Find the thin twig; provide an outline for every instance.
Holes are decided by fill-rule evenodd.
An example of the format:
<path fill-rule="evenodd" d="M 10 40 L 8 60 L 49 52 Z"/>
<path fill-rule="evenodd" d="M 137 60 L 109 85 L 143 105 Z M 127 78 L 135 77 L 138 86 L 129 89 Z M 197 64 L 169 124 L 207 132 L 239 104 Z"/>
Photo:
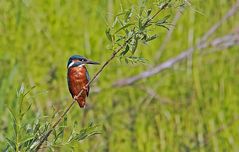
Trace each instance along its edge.
<path fill-rule="evenodd" d="M 103 65 L 99 70 L 93 77 L 85 86 L 86 87 L 88 87 L 97 77 L 103 70 L 116 56 L 126 45 L 132 38 L 133 37 L 130 37 L 120 46 L 113 52 L 111 56 Z M 69 105 L 64 112 L 59 118 L 52 126 L 50 130 L 41 138 L 40 139 L 38 146 L 36 147 L 36 151 L 38 151 L 41 147 L 44 142 L 45 141 L 46 141 L 49 136 L 52 132 L 65 116 L 69 111 L 71 109 L 75 102 L 75 100 Z M 158 14 L 168 6 L 168 3 L 166 3 L 150 18 L 151 19 L 147 21 L 148 23 L 154 19 Z M 76 97 L 77 98 L 82 94 L 83 90 L 83 88 Z"/>
<path fill-rule="evenodd" d="M 144 79 L 156 74 L 166 69 L 171 68 L 174 64 L 179 62 L 191 55 L 196 49 L 201 49 L 207 47 L 208 45 L 207 41 L 210 36 L 225 22 L 238 11 L 239 7 L 239 0 L 237 0 L 236 4 L 215 24 L 207 31 L 196 45 L 190 48 L 189 48 L 178 55 L 178 56 L 171 58 L 164 62 L 149 70 L 143 72 L 135 76 L 123 79 L 117 81 L 112 85 L 115 87 L 121 87 L 129 85 L 131 85 L 136 82 L 142 79 Z"/>
<path fill-rule="evenodd" d="M 67 108 L 64 112 L 59 118 L 52 126 L 50 130 L 41 138 L 39 143 L 37 147 L 36 146 L 36 151 L 38 151 L 39 150 L 41 146 L 48 137 L 52 132 L 65 116 L 69 111 L 71 109 L 75 102 L 75 100 L 72 101 L 72 102 Z M 85 87 L 89 86 L 96 78 L 103 70 L 110 62 L 110 61 L 114 59 L 117 53 L 118 53 L 123 49 L 126 44 L 125 42 L 124 44 L 120 46 L 117 50 L 113 52 L 112 56 L 108 59 L 100 69 L 94 76 L 86 85 Z M 82 89 L 76 97 L 77 98 L 82 94 L 83 90 Z"/>
<path fill-rule="evenodd" d="M 158 14 L 168 6 L 170 1 L 166 3 L 164 3 L 161 7 L 160 5 L 160 9 L 150 18 L 145 22 L 143 26 L 145 26 L 153 20 Z"/>

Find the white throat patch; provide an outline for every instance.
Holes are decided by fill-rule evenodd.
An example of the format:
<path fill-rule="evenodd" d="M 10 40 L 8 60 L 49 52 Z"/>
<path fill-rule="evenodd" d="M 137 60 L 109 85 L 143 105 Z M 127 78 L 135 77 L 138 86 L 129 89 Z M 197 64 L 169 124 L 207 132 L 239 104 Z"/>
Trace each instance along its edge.
<path fill-rule="evenodd" d="M 86 65 L 84 64 L 82 64 L 77 67 L 82 67 Z"/>
<path fill-rule="evenodd" d="M 69 64 L 68 68 L 69 68 L 76 62 L 73 61 Z"/>

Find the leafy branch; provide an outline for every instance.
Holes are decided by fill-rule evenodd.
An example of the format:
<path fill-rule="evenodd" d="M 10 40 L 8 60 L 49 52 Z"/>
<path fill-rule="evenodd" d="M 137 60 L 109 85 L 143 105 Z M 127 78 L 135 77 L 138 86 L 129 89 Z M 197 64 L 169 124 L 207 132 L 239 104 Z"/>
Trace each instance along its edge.
<path fill-rule="evenodd" d="M 130 9 L 116 15 L 115 19 L 112 25 L 108 27 L 105 33 L 107 37 L 110 41 L 110 48 L 113 52 L 109 59 L 106 61 L 85 87 L 89 86 L 109 64 L 118 54 L 120 58 L 126 58 L 125 62 L 129 61 L 133 63 L 138 62 L 142 62 L 145 60 L 141 57 L 133 56 L 137 50 L 139 43 L 147 43 L 153 40 L 159 36 L 156 34 L 152 34 L 152 26 L 157 27 L 162 27 L 167 28 L 169 15 L 165 16 L 161 19 L 156 18 L 160 12 L 172 6 L 171 0 L 169 0 L 162 3 L 157 1 L 156 5 L 157 9 L 155 13 L 151 13 L 154 11 L 152 9 L 148 9 L 145 7 L 140 7 L 139 11 Z M 62 115 L 60 115 L 56 122 L 51 125 L 49 124 L 43 129 L 41 129 L 39 134 L 38 134 L 37 138 L 32 138 L 35 140 L 31 140 L 30 149 L 31 150 L 37 151 L 44 147 L 42 145 L 52 133 L 56 140 L 61 134 L 64 128 L 61 128 L 59 133 L 56 133 L 56 129 L 60 122 L 62 121 L 73 106 L 76 100 L 73 100 L 69 106 L 65 110 Z M 83 138 L 92 135 L 99 133 L 94 131 L 88 134 L 87 135 L 87 129 L 79 134 L 75 134 L 70 137 L 68 141 L 78 140 L 82 140 Z M 77 96 L 78 98 L 82 94 L 83 90 L 81 90 Z"/>
<path fill-rule="evenodd" d="M 139 44 L 139 42 L 146 44 L 151 41 L 157 38 L 159 36 L 156 34 L 151 34 L 152 32 L 152 26 L 159 26 L 168 29 L 167 25 L 171 25 L 168 22 L 170 15 L 167 15 L 161 19 L 156 19 L 157 15 L 163 10 L 167 8 L 172 6 L 172 5 L 171 1 L 168 1 L 164 3 L 157 3 L 156 6 L 159 9 L 152 16 L 152 9 L 150 8 L 140 7 L 138 11 L 132 8 L 118 14 L 116 16 L 112 25 L 113 26 L 109 26 L 105 32 L 107 37 L 111 42 L 110 50 L 114 50 L 115 47 L 120 46 L 124 46 L 121 50 L 119 55 L 120 59 L 124 58 L 126 63 L 130 62 L 133 63 L 140 62 L 144 62 L 144 59 L 141 57 L 134 56 L 135 53 Z"/>
<path fill-rule="evenodd" d="M 12 125 L 14 133 L 12 137 L 5 137 L 5 142 L 6 140 L 7 145 L 3 151 L 34 151 L 40 140 L 42 136 L 44 136 L 46 132 L 51 129 L 51 123 L 47 119 L 50 117 L 38 117 L 37 115 L 35 119 L 31 119 L 32 115 L 30 109 L 32 104 L 27 103 L 28 98 L 29 94 L 34 87 L 33 87 L 27 92 L 23 83 L 20 88 L 17 92 L 16 101 L 17 103 L 15 108 L 8 107 L 10 114 L 12 119 L 13 125 Z M 52 130 L 53 139 L 47 142 L 47 148 L 60 147 L 65 145 L 69 145 L 76 141 L 80 141 L 97 134 L 102 134 L 99 130 L 99 126 L 91 123 L 86 127 L 79 131 L 75 131 L 79 129 L 75 127 L 70 130 L 70 134 L 66 136 L 66 138 L 64 141 L 63 138 L 67 121 L 67 117 L 64 117 L 62 124 L 56 129 Z M 53 116 L 49 116 L 53 119 L 58 113 L 54 111 Z M 43 146 L 40 148 L 44 148 Z"/>
<path fill-rule="evenodd" d="M 155 14 L 151 15 L 152 10 L 150 9 L 145 10 L 145 8 L 141 7 L 139 12 L 140 13 L 134 16 L 138 21 L 137 25 L 134 18 L 132 21 L 133 15 L 132 9 L 129 10 L 120 14 L 116 15 L 115 20 L 112 26 L 106 30 L 106 35 L 110 41 L 111 43 L 111 49 L 114 50 L 111 56 L 103 65 L 88 83 L 85 87 L 89 86 L 97 77 L 104 69 L 116 56 L 116 55 L 120 53 L 120 57 L 124 56 L 130 51 L 132 55 L 134 54 L 137 48 L 139 40 L 143 41 L 143 43 L 146 43 L 156 38 L 157 36 L 155 35 L 149 36 L 148 31 L 149 33 L 149 27 L 153 26 L 151 25 L 161 26 L 167 23 L 167 21 L 168 17 L 163 17 L 165 18 L 157 21 L 153 21 L 159 13 L 167 8 L 171 3 L 171 1 L 166 1 L 168 2 L 158 4 L 158 9 Z M 75 101 L 71 101 L 73 102 L 68 106 L 64 112 L 54 124 L 53 124 L 51 129 L 39 140 L 39 144 L 36 147 L 36 151 L 38 151 L 43 143 L 47 140 L 48 137 L 61 121 L 69 111 L 72 107 L 74 105 Z M 82 94 L 83 90 L 81 90 L 77 96 L 78 97 Z M 137 57 L 135 57 L 131 59 L 137 59 Z M 121 19 L 122 15 L 124 20 Z M 115 27 L 120 27 L 118 28 Z"/>

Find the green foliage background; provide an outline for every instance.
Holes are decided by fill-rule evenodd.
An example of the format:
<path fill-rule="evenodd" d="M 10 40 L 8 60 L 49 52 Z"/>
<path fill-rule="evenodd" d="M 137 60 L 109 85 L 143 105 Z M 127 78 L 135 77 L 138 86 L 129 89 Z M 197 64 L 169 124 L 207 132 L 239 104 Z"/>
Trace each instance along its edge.
<path fill-rule="evenodd" d="M 221 52 L 204 55 L 197 52 L 190 59 L 176 65 L 172 68 L 150 78 L 139 82 L 135 85 L 121 88 L 112 88 L 111 86 L 116 80 L 134 75 L 166 60 L 170 57 L 175 56 L 183 50 L 195 44 L 200 36 L 222 17 L 235 2 L 235 0 L 212 0 L 208 1 L 192 0 L 192 8 L 188 7 L 184 10 L 182 16 L 176 26 L 171 39 L 159 60 L 154 59 L 168 30 L 162 28 L 155 31 L 161 36 L 148 45 L 140 45 L 136 54 L 149 60 L 144 64 L 127 64 L 115 59 L 101 74 L 98 80 L 93 84 L 88 102 L 91 108 L 87 110 L 80 109 L 76 104 L 67 116 L 65 132 L 64 136 L 68 136 L 70 128 L 82 128 L 93 122 L 101 127 L 101 135 L 92 136 L 81 142 L 77 142 L 63 147 L 56 147 L 57 150 L 94 151 L 239 151 L 239 123 L 237 118 L 239 114 L 239 82 L 238 78 L 239 70 L 239 59 L 238 46 Z M 123 1 L 103 0 L 90 0 L 86 1 L 72 0 L 0 0 L 0 7 L 0 131 L 0 148 L 4 149 L 7 144 L 5 137 L 14 137 L 12 118 L 7 107 L 14 109 L 18 103 L 17 93 L 22 83 L 29 89 L 36 86 L 26 97 L 26 103 L 25 108 L 32 104 L 29 114 L 24 118 L 30 123 L 43 118 L 47 121 L 52 121 L 49 117 L 56 111 L 62 112 L 72 99 L 68 91 L 66 77 L 66 64 L 69 57 L 74 54 L 79 54 L 102 63 L 113 53 L 107 49 L 108 41 L 105 35 L 106 25 L 113 21 L 113 14 L 117 14 L 121 8 L 138 7 L 142 5 L 142 1 L 130 0 Z M 222 36 L 226 33 L 234 32 L 239 23 L 239 13 L 233 17 L 216 32 L 214 38 Z M 100 66 L 87 66 L 91 76 Z M 150 89 L 157 93 L 157 98 L 152 97 L 145 91 Z M 145 3 L 150 7 L 153 1 L 149 0 Z M 176 12 L 172 12 L 171 20 Z"/>

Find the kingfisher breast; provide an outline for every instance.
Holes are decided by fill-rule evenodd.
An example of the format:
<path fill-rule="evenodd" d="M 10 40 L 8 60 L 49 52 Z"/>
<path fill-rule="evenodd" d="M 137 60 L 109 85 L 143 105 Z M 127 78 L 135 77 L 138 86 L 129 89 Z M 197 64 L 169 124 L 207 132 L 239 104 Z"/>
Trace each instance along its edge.
<path fill-rule="evenodd" d="M 88 83 L 87 74 L 86 76 L 87 71 L 86 67 L 83 65 L 75 67 L 70 67 L 68 70 L 68 83 L 69 89 L 72 95 L 73 96 L 78 95 L 78 94 L 83 87 Z M 87 94 L 87 92 L 82 93 L 85 94 Z"/>

